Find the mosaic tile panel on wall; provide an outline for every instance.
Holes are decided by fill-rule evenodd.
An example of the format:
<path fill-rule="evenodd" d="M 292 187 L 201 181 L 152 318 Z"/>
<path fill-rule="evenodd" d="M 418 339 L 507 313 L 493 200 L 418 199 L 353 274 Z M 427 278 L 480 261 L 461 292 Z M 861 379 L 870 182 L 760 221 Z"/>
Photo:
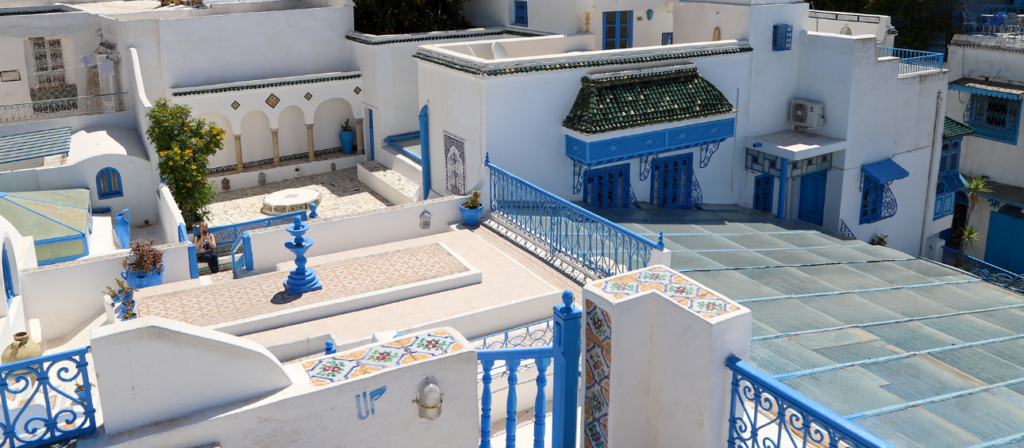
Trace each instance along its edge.
<path fill-rule="evenodd" d="M 653 291 L 658 291 L 685 308 L 689 309 L 705 319 L 711 319 L 740 310 L 739 306 L 717 295 L 676 272 L 669 269 L 654 267 L 596 283 L 595 286 L 615 299 L 620 300 L 642 292 Z"/>
<path fill-rule="evenodd" d="M 381 370 L 408 364 L 457 351 L 463 348 L 457 340 L 447 332 L 442 330 L 435 330 L 423 334 L 395 340 L 366 348 L 362 348 L 343 353 L 305 362 L 302 365 L 314 386 L 323 386 L 353 378 Z"/>
<path fill-rule="evenodd" d="M 584 448 L 608 448 L 608 415 L 610 392 L 611 340 L 612 333 L 611 320 L 608 313 L 595 305 L 592 301 L 586 299 L 586 318 L 585 347 L 586 381 L 584 403 Z"/>

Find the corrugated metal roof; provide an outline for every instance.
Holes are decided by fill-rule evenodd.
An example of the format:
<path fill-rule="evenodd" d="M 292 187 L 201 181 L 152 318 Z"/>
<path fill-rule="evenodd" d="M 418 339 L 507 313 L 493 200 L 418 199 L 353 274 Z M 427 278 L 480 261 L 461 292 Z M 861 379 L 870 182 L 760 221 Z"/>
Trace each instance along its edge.
<path fill-rule="evenodd" d="M 981 280 L 962 271 L 886 248 L 875 246 L 796 221 L 778 221 L 763 213 L 732 209 L 747 218 L 740 222 L 716 221 L 709 217 L 726 216 L 725 210 L 706 210 L 694 215 L 684 211 L 646 210 L 602 213 L 617 222 L 625 222 L 638 233 L 655 235 L 664 230 L 666 242 L 676 240 L 670 267 L 749 307 L 753 315 L 754 339 L 751 344 L 750 361 L 771 375 L 782 375 L 783 382 L 838 413 L 855 417 L 854 422 L 899 447 L 966 447 L 991 442 L 993 446 L 1007 446 L 1024 439 L 1024 296 Z M 1021 379 L 1020 383 L 992 388 L 987 386 Z M 670 239 L 671 233 L 687 233 L 676 238 Z"/>
<path fill-rule="evenodd" d="M 68 154 L 70 146 L 71 127 L 66 127 L 45 130 L 0 137 L 0 164 L 32 159 L 61 154 Z"/>

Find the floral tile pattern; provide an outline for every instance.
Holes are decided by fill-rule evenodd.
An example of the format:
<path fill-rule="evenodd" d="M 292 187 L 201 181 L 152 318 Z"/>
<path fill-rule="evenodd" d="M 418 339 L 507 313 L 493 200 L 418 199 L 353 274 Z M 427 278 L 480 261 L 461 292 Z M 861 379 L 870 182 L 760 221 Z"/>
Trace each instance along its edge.
<path fill-rule="evenodd" d="M 608 448 L 608 414 L 610 390 L 611 344 L 611 319 L 607 312 L 598 307 L 591 300 L 586 300 L 586 328 L 584 344 L 585 348 L 586 382 L 584 400 L 584 440 L 585 448 Z"/>
<path fill-rule="evenodd" d="M 616 299 L 622 299 L 642 292 L 653 291 L 658 291 L 685 307 L 695 312 L 706 320 L 740 310 L 739 306 L 709 291 L 700 285 L 674 271 L 664 268 L 650 268 L 642 271 L 625 275 L 595 283 L 595 287 Z"/>
<path fill-rule="evenodd" d="M 407 338 L 398 339 L 366 348 L 362 348 L 305 362 L 302 365 L 314 386 L 323 386 L 378 371 L 461 350 L 463 346 L 452 336 L 444 330 L 437 330 Z"/>

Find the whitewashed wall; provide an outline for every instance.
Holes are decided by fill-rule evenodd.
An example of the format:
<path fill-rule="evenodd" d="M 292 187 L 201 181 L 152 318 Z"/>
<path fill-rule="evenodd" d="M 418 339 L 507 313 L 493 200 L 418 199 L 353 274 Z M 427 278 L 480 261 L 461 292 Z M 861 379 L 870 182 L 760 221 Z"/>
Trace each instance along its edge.
<path fill-rule="evenodd" d="M 146 413 L 149 421 L 162 421 L 190 410 L 185 417 L 79 443 L 83 448 L 144 446 L 154 448 L 196 446 L 212 443 L 224 448 L 254 448 L 292 446 L 377 446 L 468 447 L 476 444 L 479 438 L 476 381 L 476 354 L 461 335 L 448 328 L 464 348 L 456 352 L 372 373 L 331 385 L 314 387 L 298 363 L 282 367 L 292 384 L 282 389 L 278 374 L 282 369 L 263 348 L 252 347 L 239 339 L 196 328 L 176 328 L 166 321 L 158 326 L 127 329 L 119 333 L 96 331 L 92 346 L 102 399 L 107 434 L 125 427 L 120 423 L 140 420 L 116 409 L 106 410 L 110 403 L 132 403 L 132 408 Z M 443 395 L 440 418 L 432 421 L 417 417 L 416 389 L 427 376 L 436 379 Z M 373 391 L 383 391 L 369 416 L 361 419 L 354 398 Z M 171 401 L 178 403 L 172 413 L 131 396 L 142 393 Z M 195 371 L 204 372 L 210 386 L 193 386 Z M 131 382 L 153 388 L 153 392 L 134 391 L 119 385 Z M 169 370 L 163 367 L 171 356 L 183 362 Z M 232 387 L 227 393 L 211 388 L 218 385 Z M 129 347 L 133 355 L 126 360 L 124 354 Z M 167 372 L 166 376 L 153 374 L 150 370 Z M 134 377 L 118 380 L 134 371 Z"/>
<path fill-rule="evenodd" d="M 157 191 L 157 213 L 160 227 L 164 235 L 164 241 L 173 242 L 178 242 L 178 228 L 179 224 L 184 224 L 184 219 L 167 185 L 161 184 Z M 191 228 L 187 228 L 186 231 L 191 232 Z M 192 233 L 189 233 L 190 238 Z"/>
<path fill-rule="evenodd" d="M 79 96 L 86 96 L 86 72 L 77 56 L 95 51 L 99 43 L 96 32 L 99 27 L 97 15 L 79 12 L 62 12 L 64 13 L 8 16 L 0 17 L 0 29 L 5 30 L 0 38 L 0 71 L 19 70 L 22 80 L 18 82 L 0 82 L 0 104 L 12 104 L 32 101 L 29 94 L 30 80 L 35 70 L 34 64 L 28 64 L 32 58 L 31 54 L 27 54 L 29 47 L 27 40 L 33 37 L 43 37 L 49 39 L 62 39 L 67 79 L 68 83 L 76 83 Z"/>
<path fill-rule="evenodd" d="M 114 253 L 100 257 L 54 264 L 20 271 L 26 319 L 40 319 L 43 341 L 52 340 L 63 336 L 104 312 L 102 294 L 106 287 L 113 287 L 123 271 L 122 262 L 127 255 L 128 250 L 119 250 Z M 188 251 L 188 242 L 156 246 L 164 251 L 164 284 L 191 279 L 189 268 L 191 261 Z"/>
<path fill-rule="evenodd" d="M 463 222 L 458 206 L 465 201 L 464 197 L 451 197 L 415 203 L 363 215 L 310 221 L 310 228 L 305 237 L 314 239 L 314 246 L 306 253 L 307 257 L 337 253 L 354 249 L 446 232 L 450 223 Z M 284 242 L 292 238 L 282 225 L 273 228 L 250 231 L 255 272 L 265 272 L 273 270 L 277 263 L 293 261 L 296 256 L 284 247 Z M 425 230 L 420 228 L 420 214 L 425 210 L 431 214 L 431 227 Z"/>

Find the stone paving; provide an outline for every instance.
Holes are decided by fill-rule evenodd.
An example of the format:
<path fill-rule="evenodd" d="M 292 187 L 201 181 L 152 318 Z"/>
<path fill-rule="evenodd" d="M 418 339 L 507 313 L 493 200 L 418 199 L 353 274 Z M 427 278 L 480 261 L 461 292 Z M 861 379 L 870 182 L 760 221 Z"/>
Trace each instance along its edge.
<path fill-rule="evenodd" d="M 320 216 L 327 218 L 384 208 L 393 205 L 357 179 L 356 168 L 350 168 L 325 173 L 301 177 L 278 182 L 268 183 L 263 185 L 219 193 L 209 207 L 210 213 L 208 222 L 211 227 L 266 218 L 270 216 L 260 213 L 264 197 L 274 192 L 290 188 L 308 188 L 321 192 L 321 201 L 318 211 Z"/>

